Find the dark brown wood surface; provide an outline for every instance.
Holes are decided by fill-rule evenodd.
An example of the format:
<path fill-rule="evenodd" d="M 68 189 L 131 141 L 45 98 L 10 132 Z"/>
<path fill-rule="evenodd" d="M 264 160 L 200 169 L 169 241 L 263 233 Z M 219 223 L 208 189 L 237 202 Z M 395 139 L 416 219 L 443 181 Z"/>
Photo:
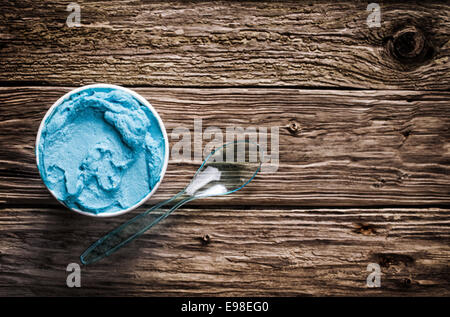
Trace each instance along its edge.
<path fill-rule="evenodd" d="M 2 273 L 0 278 L 3 295 L 123 295 L 127 296 L 150 295 L 254 296 L 319 295 L 446 295 L 450 286 L 448 264 L 450 248 L 447 242 L 450 238 L 449 232 L 448 210 L 436 208 L 368 208 L 334 209 L 274 208 L 229 208 L 217 207 L 179 210 L 127 247 L 101 262 L 81 268 L 81 289 L 67 288 L 65 266 L 69 263 L 78 261 L 78 256 L 86 246 L 79 240 L 94 241 L 100 234 L 121 223 L 122 217 L 99 221 L 76 215 L 57 206 L 31 208 L 13 207 L 2 210 L 0 232 L 2 239 Z M 379 263 L 382 271 L 381 288 L 366 288 L 367 268 L 368 263 Z M 209 235 L 209 243 L 203 241 L 205 235 Z"/>
<path fill-rule="evenodd" d="M 215 126 L 225 134 L 227 127 L 266 127 L 269 134 L 271 126 L 279 129 L 279 167 L 275 173 L 266 173 L 255 179 L 247 189 L 230 197 L 195 202 L 199 204 L 216 204 L 217 199 L 243 205 L 330 206 L 441 205 L 450 203 L 450 92 L 314 90 L 278 89 L 188 89 L 138 88 L 136 91 L 149 100 L 161 116 L 169 133 L 171 147 L 180 139 L 172 137 L 172 130 L 183 126 L 193 132 L 194 119 L 202 119 L 203 130 Z M 0 109 L 1 129 L 10 137 L 0 139 L 4 157 L 0 171 L 0 201 L 9 204 L 58 204 L 48 193 L 35 167 L 34 143 L 41 118 L 53 103 L 71 88 L 47 87 L 0 88 L 0 103 L 4 106 Z M 191 159 L 184 161 L 172 159 L 164 182 L 158 191 L 158 197 L 168 198 L 186 185 L 202 161 L 195 160 L 191 153 Z M 292 130 L 293 121 L 298 126 L 297 131 Z M 203 147 L 211 140 L 203 140 Z"/>
<path fill-rule="evenodd" d="M 0 1 L 0 242 L 0 295 L 234 295 L 239 296 L 316 295 L 450 295 L 450 130 L 449 3 L 436 1 L 381 3 L 381 28 L 367 28 L 367 2 L 232 1 L 203 2 L 167 1 L 80 1 L 82 27 L 70 29 L 66 24 L 68 1 Z M 96 264 L 82 267 L 82 288 L 67 288 L 65 268 L 93 241 L 143 208 L 124 216 L 102 220 L 77 215 L 61 206 L 46 190 L 35 167 L 34 144 L 38 127 L 46 111 L 60 96 L 79 85 L 101 82 L 130 86 L 153 104 L 165 123 L 171 147 L 178 141 L 170 135 L 177 126 L 193 129 L 194 119 L 202 119 L 203 128 L 218 127 L 225 133 L 226 127 L 275 127 L 279 132 L 279 167 L 276 173 L 262 173 L 242 191 L 228 197 L 199 200 L 179 211 L 116 254 Z M 171 158 L 163 184 L 147 205 L 169 197 L 185 186 L 201 162 L 195 159 L 177 160 Z M 368 263 L 379 263 L 382 273 L 381 288 L 367 288 Z"/>
<path fill-rule="evenodd" d="M 275 86 L 435 89 L 449 89 L 450 76 L 448 69 L 450 22 L 447 3 L 423 1 L 419 2 L 387 3 L 382 6 L 382 28 L 369 28 L 366 23 L 367 15 L 367 2 L 335 1 L 304 2 L 300 1 L 220 1 L 216 2 L 152 1 L 77 1 L 81 6 L 81 27 L 69 27 L 65 24 L 68 13 L 65 8 L 70 1 L 55 1 L 50 4 L 45 1 L 2 1 L 1 19 L 3 23 L 0 30 L 2 47 L 0 54 L 0 81 L 39 84 L 78 85 L 97 81 L 135 86 L 222 86 Z M 398 38 L 399 31 L 416 26 L 424 37 L 424 44 L 418 49 L 406 36 Z M 398 60 L 406 56 L 409 61 Z"/>

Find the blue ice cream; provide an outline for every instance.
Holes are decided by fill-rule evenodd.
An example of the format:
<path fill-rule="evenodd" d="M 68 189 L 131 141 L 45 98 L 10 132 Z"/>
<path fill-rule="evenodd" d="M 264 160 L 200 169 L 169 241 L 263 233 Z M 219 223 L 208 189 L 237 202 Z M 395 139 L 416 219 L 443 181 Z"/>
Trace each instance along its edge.
<path fill-rule="evenodd" d="M 39 144 L 39 159 L 38 168 L 45 184 L 59 200 L 69 207 L 96 214 L 107 212 L 115 212 L 127 209 L 136 204 L 146 197 L 158 182 L 164 165 L 165 149 L 164 135 L 158 121 L 148 107 L 140 103 L 135 97 L 122 89 L 91 87 L 74 94 L 57 106 L 47 118 L 43 126 Z"/>

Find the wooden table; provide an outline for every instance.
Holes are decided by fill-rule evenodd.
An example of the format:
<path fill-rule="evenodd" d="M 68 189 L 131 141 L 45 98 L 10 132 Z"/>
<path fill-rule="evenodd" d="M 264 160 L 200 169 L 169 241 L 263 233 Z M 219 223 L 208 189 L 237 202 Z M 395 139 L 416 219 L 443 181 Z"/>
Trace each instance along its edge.
<path fill-rule="evenodd" d="M 450 91 L 450 4 L 436 1 L 381 3 L 381 27 L 367 27 L 367 2 L 232 1 L 203 2 L 167 1 L 77 1 L 81 9 L 81 27 L 67 27 L 67 1 L 1 1 L 0 18 L 0 295 L 234 295 L 238 296 L 307 295 L 450 295 Z M 41 181 L 35 165 L 34 144 L 39 123 L 54 101 L 74 87 L 100 82 L 129 86 L 149 100 L 160 114 L 166 126 L 171 145 L 177 142 L 170 134 L 178 126 L 193 129 L 194 119 L 202 118 L 203 129 L 214 126 L 224 131 L 228 127 L 275 127 L 279 132 L 279 171 L 261 174 L 245 190 L 225 198 L 199 200 L 180 210 L 126 248 L 91 266 L 81 266 L 81 288 L 66 287 L 67 264 L 79 262 L 78 255 L 101 235 L 143 209 L 119 217 L 100 220 L 72 213 L 53 199 Z M 148 204 L 169 197 L 187 184 L 201 160 L 170 160 L 164 183 Z M 381 265 L 381 287 L 370 288 L 366 285 L 368 263 Z"/>

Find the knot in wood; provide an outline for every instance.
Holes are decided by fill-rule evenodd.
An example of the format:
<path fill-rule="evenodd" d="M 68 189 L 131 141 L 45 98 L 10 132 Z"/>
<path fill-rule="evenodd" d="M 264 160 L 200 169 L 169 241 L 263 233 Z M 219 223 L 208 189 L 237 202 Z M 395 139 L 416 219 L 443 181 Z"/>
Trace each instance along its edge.
<path fill-rule="evenodd" d="M 434 55 L 434 51 L 423 31 L 415 26 L 408 26 L 396 31 L 392 36 L 387 43 L 387 49 L 390 55 L 404 66 L 408 67 L 415 67 L 431 60 Z"/>
<path fill-rule="evenodd" d="M 426 45 L 425 44 L 426 40 L 423 32 L 419 30 L 415 27 L 411 26 L 398 31 L 393 36 L 393 46 L 395 55 L 400 59 L 414 59 L 420 57 L 423 53 Z"/>

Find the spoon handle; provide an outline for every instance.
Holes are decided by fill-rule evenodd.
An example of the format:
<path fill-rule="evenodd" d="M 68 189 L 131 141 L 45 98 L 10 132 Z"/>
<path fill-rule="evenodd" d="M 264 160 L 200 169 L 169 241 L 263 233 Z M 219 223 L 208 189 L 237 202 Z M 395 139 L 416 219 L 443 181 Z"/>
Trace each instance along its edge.
<path fill-rule="evenodd" d="M 195 198 L 189 197 L 175 203 L 171 208 L 162 208 L 162 207 L 176 198 L 181 195 L 179 194 L 163 202 L 156 205 L 126 222 L 108 233 L 93 244 L 80 256 L 81 263 L 87 265 L 95 262 L 111 254 L 133 240 L 158 223 L 163 220 L 182 205 L 194 199 Z"/>

